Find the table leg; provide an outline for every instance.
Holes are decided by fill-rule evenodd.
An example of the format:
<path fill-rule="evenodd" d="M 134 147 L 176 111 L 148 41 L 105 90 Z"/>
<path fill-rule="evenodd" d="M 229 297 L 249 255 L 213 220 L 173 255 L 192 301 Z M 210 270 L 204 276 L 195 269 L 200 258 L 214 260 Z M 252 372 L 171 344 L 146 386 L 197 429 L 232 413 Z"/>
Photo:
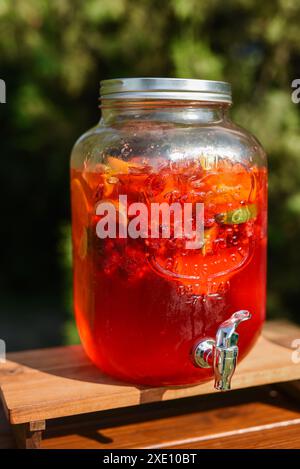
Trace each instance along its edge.
<path fill-rule="evenodd" d="M 46 429 L 46 424 L 45 420 L 39 420 L 37 421 L 33 421 L 28 423 L 12 425 L 12 429 L 16 440 L 17 447 L 25 449 L 36 449 L 40 448 L 42 437 L 42 432 Z"/>

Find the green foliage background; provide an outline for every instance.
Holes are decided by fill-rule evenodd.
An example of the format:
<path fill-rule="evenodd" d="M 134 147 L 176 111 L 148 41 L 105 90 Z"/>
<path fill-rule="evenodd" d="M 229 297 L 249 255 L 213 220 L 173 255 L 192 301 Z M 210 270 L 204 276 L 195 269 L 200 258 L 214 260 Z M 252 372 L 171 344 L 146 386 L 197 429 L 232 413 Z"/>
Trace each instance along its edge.
<path fill-rule="evenodd" d="M 71 328 L 64 327 L 70 320 L 70 293 L 69 200 L 68 161 L 71 147 L 77 137 L 98 120 L 98 84 L 100 79 L 125 76 L 168 76 L 226 80 L 232 83 L 234 94 L 233 119 L 257 135 L 269 154 L 269 276 L 268 317 L 285 316 L 300 320 L 297 309 L 300 302 L 300 159 L 300 106 L 291 102 L 291 81 L 300 77 L 300 1 L 293 0 L 127 0 L 0 0 L 0 77 L 7 82 L 7 105 L 1 105 L 1 179 L 2 201 L 0 290 L 1 294 L 0 330 L 10 338 L 11 347 L 45 345 L 63 340 L 75 340 Z M 25 325 L 31 332 L 26 340 L 15 339 L 15 333 Z"/>

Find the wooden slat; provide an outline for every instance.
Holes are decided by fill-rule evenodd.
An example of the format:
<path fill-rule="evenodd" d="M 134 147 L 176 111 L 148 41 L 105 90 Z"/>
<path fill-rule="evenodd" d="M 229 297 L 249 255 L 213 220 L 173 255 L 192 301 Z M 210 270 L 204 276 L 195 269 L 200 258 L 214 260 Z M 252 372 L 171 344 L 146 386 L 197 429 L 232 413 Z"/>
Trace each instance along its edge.
<path fill-rule="evenodd" d="M 300 445 L 300 424 L 295 425 L 287 423 L 285 426 L 275 425 L 272 429 L 266 428 L 261 428 L 259 432 L 254 433 L 250 432 L 246 432 L 220 438 L 217 434 L 215 438 L 205 441 L 189 442 L 186 444 L 178 444 L 177 449 L 299 449 Z"/>
<path fill-rule="evenodd" d="M 105 449 L 146 448 L 150 449 L 161 448 L 252 448 L 256 447 L 265 448 L 274 447 L 295 448 L 300 446 L 300 403 L 294 402 L 280 393 L 268 387 L 256 389 L 237 391 L 224 395 L 213 395 L 142 406 L 115 411 L 70 418 L 50 423 L 42 444 L 42 448 L 78 448 Z"/>
<path fill-rule="evenodd" d="M 7 363 L 0 365 L 0 377 L 1 395 L 7 415 L 11 423 L 16 424 L 39 420 L 43 420 L 135 405 L 151 402 L 174 399 L 198 395 L 214 393 L 212 382 L 198 385 L 181 387 L 161 387 L 155 388 L 129 385 L 117 381 L 101 373 L 86 357 L 80 346 L 71 346 L 9 354 Z M 300 364 L 293 363 L 291 359 L 291 350 L 261 337 L 254 348 L 246 358 L 239 366 L 233 379 L 233 388 L 238 389 L 277 382 L 283 382 L 300 379 Z M 300 328 L 294 328 L 294 332 L 289 331 L 289 337 L 300 337 Z"/>

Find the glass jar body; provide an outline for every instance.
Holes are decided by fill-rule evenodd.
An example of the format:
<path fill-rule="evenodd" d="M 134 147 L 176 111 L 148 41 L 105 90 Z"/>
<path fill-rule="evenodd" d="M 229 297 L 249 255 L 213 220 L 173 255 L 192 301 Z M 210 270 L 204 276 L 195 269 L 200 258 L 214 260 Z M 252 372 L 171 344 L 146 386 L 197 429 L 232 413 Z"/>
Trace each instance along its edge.
<path fill-rule="evenodd" d="M 267 176 L 265 153 L 256 139 L 236 126 L 228 119 L 226 106 L 220 104 L 169 102 L 152 103 L 148 102 L 105 107 L 100 124 L 82 136 L 74 146 L 71 162 L 72 220 L 75 315 L 82 343 L 88 355 L 104 372 L 129 382 L 154 385 L 173 385 L 199 382 L 211 378 L 213 370 L 196 368 L 189 357 L 195 342 L 202 338 L 215 337 L 219 324 L 240 308 L 251 311 L 252 319 L 240 325 L 239 357 L 243 358 L 253 345 L 260 332 L 265 316 Z M 153 204 L 204 204 L 204 238 L 201 247 L 187 250 L 182 238 L 174 237 L 174 229 L 165 237 L 161 237 L 162 223 L 158 228 L 158 238 L 150 237 L 151 221 L 146 228 L 141 217 L 135 225 L 141 235 L 132 237 L 127 229 L 134 218 L 128 207 L 135 203 L 141 203 L 148 209 L 147 220 Z M 104 214 L 99 208 L 104 202 L 115 206 L 117 232 L 105 238 L 99 236 L 99 222 Z M 120 225 L 124 225 L 120 237 Z"/>

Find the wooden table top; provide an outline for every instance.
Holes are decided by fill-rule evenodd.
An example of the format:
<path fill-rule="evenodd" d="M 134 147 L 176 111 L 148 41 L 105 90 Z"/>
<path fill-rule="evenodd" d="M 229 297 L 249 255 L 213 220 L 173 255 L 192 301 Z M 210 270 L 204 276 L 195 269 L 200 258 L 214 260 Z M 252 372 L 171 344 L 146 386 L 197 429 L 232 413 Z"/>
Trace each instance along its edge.
<path fill-rule="evenodd" d="M 215 393 L 211 382 L 200 385 L 170 388 L 137 387 L 118 382 L 104 375 L 90 363 L 79 346 L 48 349 L 9 354 L 8 361 L 0 366 L 0 384 L 5 413 L 14 428 L 25 423 L 48 420 L 41 447 L 46 448 L 198 448 L 268 447 L 300 448 L 300 390 L 293 384 L 287 389 L 287 385 L 278 387 L 278 383 L 284 383 L 300 379 L 300 363 L 293 363 L 291 344 L 293 340 L 300 337 L 300 328 L 286 324 L 266 324 L 265 332 L 252 351 L 238 367 L 233 382 L 234 391 L 225 394 Z M 11 447 L 15 444 L 9 426 L 2 415 L 0 419 L 0 447 Z M 294 389 L 294 397 L 290 398 L 290 389 Z"/>
<path fill-rule="evenodd" d="M 142 448 L 153 449 L 157 448 L 184 449 L 228 449 L 278 448 L 287 449 L 300 448 L 300 399 L 293 398 L 277 385 L 270 385 L 265 387 L 253 388 L 222 394 L 216 394 L 132 407 L 48 421 L 41 444 L 41 449 L 129 449 Z M 0 411 L 0 449 L 16 447 L 12 431 Z"/>

